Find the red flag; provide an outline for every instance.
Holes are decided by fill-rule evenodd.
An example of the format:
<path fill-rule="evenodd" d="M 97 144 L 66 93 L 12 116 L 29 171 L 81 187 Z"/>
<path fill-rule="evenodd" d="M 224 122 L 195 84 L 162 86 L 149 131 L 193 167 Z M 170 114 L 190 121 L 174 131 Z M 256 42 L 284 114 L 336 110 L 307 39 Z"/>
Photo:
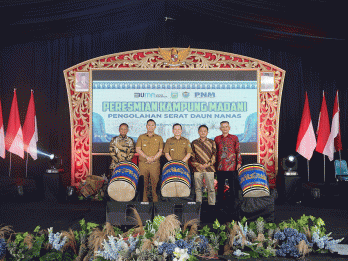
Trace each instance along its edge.
<path fill-rule="evenodd" d="M 6 135 L 5 142 L 5 146 L 6 150 L 19 156 L 24 159 L 23 137 L 22 128 L 21 128 L 19 115 L 17 99 L 16 91 L 15 89 L 10 113 L 8 125 Z"/>
<path fill-rule="evenodd" d="M 1 100 L 0 101 L 0 157 L 5 158 L 5 144 L 4 129 L 2 113 Z"/>
<path fill-rule="evenodd" d="M 326 145 L 329 137 L 330 135 L 330 126 L 329 119 L 326 102 L 325 96 L 323 91 L 323 97 L 321 109 L 319 117 L 317 133 L 318 137 L 317 138 L 317 145 L 315 150 L 318 152 L 329 156 L 329 154 L 328 150 L 325 150 Z"/>
<path fill-rule="evenodd" d="M 339 111 L 340 113 L 339 104 L 338 92 L 337 90 L 334 106 L 334 112 L 337 111 L 338 117 L 337 115 L 338 121 L 338 133 L 334 140 L 334 143 L 335 151 L 339 151 L 343 150 L 341 138 L 340 126 L 339 117 Z"/>
<path fill-rule="evenodd" d="M 34 100 L 33 91 L 31 91 L 31 96 L 28 107 L 24 125 L 23 128 L 23 132 L 24 150 L 31 155 L 31 156 L 35 161 L 37 158 L 37 146 L 38 136 L 37 125 L 35 107 Z"/>
<path fill-rule="evenodd" d="M 306 93 L 305 102 L 300 127 L 297 140 L 296 151 L 308 160 L 310 160 L 313 154 L 313 152 L 316 146 L 316 142 L 314 130 L 311 119 L 309 104 L 308 100 L 307 91 Z"/>
<path fill-rule="evenodd" d="M 338 92 L 337 91 L 336 96 L 333 111 L 333 115 L 331 129 L 330 136 L 329 134 L 328 140 L 324 149 L 324 154 L 328 155 L 328 156 L 331 162 L 334 158 L 335 147 L 334 144 L 334 140 L 337 136 L 339 132 L 339 110 L 337 100 L 338 96 Z"/>

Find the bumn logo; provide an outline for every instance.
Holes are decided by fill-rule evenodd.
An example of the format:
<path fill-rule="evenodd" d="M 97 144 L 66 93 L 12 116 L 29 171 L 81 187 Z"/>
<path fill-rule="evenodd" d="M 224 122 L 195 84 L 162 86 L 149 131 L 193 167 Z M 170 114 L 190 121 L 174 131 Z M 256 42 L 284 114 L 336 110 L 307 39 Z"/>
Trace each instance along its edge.
<path fill-rule="evenodd" d="M 189 96 L 189 92 L 183 92 L 182 95 L 184 98 L 188 98 Z"/>
<path fill-rule="evenodd" d="M 151 98 L 156 96 L 155 93 L 134 93 L 134 98 Z"/>
<path fill-rule="evenodd" d="M 195 98 L 215 98 L 215 93 L 213 92 L 195 92 Z"/>

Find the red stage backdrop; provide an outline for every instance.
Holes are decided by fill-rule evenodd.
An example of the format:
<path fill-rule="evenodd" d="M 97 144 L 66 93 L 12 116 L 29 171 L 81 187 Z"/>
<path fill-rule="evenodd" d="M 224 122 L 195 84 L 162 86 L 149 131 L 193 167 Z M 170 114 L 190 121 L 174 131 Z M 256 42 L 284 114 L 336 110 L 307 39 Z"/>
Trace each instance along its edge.
<path fill-rule="evenodd" d="M 221 68 L 233 70 L 244 69 L 251 69 L 258 70 L 259 105 L 258 120 L 258 162 L 265 165 L 271 188 L 275 186 L 278 169 L 278 134 L 280 103 L 285 75 L 285 71 L 269 63 L 241 55 L 210 50 L 187 48 L 160 48 L 131 51 L 113 54 L 95 58 L 76 65 L 64 71 L 69 102 L 71 131 L 71 184 L 77 186 L 81 180 L 85 180 L 87 176 L 91 174 L 91 166 L 92 152 L 91 148 L 92 126 L 92 103 L 91 99 L 92 85 L 91 69 L 134 69 L 156 69 L 163 68 L 175 70 L 180 69 L 216 69 Z"/>

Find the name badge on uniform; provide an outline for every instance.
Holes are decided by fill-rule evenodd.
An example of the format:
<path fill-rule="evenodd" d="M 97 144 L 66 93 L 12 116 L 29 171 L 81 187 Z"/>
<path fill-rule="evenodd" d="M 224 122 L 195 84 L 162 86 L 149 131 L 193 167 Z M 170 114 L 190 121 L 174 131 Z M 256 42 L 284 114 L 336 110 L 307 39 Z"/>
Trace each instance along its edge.
<path fill-rule="evenodd" d="M 147 144 L 142 145 L 145 147 L 146 145 Z"/>
<path fill-rule="evenodd" d="M 172 148 L 171 150 L 173 151 L 175 149 Z"/>

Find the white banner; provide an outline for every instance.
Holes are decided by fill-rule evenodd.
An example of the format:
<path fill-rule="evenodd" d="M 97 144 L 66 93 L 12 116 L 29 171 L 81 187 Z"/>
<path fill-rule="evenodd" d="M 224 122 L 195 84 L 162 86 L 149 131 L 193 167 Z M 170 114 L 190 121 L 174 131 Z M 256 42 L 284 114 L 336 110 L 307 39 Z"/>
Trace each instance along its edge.
<path fill-rule="evenodd" d="M 142 134 L 146 132 L 146 120 L 151 119 L 156 120 L 157 126 L 155 132 L 161 136 L 165 142 L 168 137 L 173 137 L 172 128 L 173 124 L 180 123 L 183 127 L 182 135 L 192 141 L 198 138 L 198 127 L 203 124 L 208 126 L 209 130 L 208 138 L 213 138 L 221 134 L 220 128 L 220 121 L 229 121 L 231 128 L 230 134 L 238 135 L 240 142 L 257 142 L 257 116 L 258 100 L 257 81 L 130 81 L 93 81 L 93 91 L 92 95 L 93 111 L 93 143 L 108 143 L 113 136 L 119 135 L 118 127 L 122 123 L 127 123 L 129 127 L 128 135 L 136 140 Z"/>

